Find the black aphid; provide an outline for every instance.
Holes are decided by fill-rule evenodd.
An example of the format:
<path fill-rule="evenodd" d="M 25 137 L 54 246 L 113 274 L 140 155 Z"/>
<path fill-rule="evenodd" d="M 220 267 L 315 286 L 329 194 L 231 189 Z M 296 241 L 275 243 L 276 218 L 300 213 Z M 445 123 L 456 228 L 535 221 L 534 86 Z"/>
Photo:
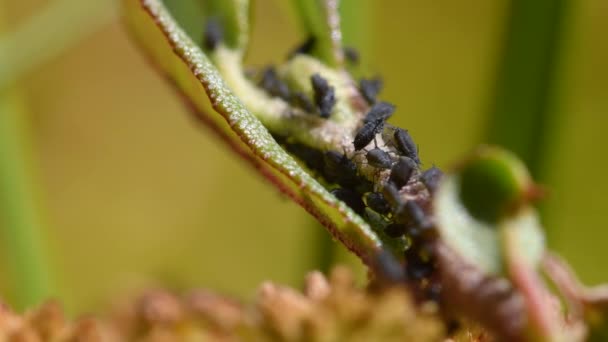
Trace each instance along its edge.
<path fill-rule="evenodd" d="M 336 102 L 335 93 L 334 87 L 330 86 L 325 78 L 318 74 L 313 74 L 311 77 L 311 83 L 313 90 L 315 103 L 319 111 L 319 115 L 323 118 L 327 118 L 330 116 L 334 106 Z"/>
<path fill-rule="evenodd" d="M 289 101 L 291 97 L 289 88 L 285 82 L 281 80 L 277 73 L 275 67 L 269 66 L 263 71 L 262 78 L 259 84 L 260 87 L 267 91 L 270 95 L 279 97 L 285 100 L 285 101 Z"/>
<path fill-rule="evenodd" d="M 360 150 L 367 146 L 374 138 L 377 133 L 381 131 L 384 125 L 384 121 L 380 120 L 372 121 L 366 123 L 360 128 L 355 137 L 353 143 L 355 150 Z"/>
<path fill-rule="evenodd" d="M 390 283 L 401 283 L 405 281 L 406 277 L 403 265 L 396 259 L 390 251 L 383 249 L 378 253 L 376 261 L 376 270 L 375 274 L 381 277 L 383 281 L 387 281 Z"/>
<path fill-rule="evenodd" d="M 300 54 L 310 54 L 314 48 L 315 47 L 316 39 L 314 36 L 310 36 L 303 42 L 288 54 L 288 59 L 292 59 L 295 55 Z"/>
<path fill-rule="evenodd" d="M 418 155 L 418 149 L 416 144 L 415 144 L 408 131 L 400 128 L 396 128 L 394 132 L 394 138 L 395 146 L 400 153 L 401 154 L 410 158 L 414 160 L 417 164 L 421 164 Z"/>
<path fill-rule="evenodd" d="M 286 144 L 285 147 L 288 151 L 300 159 L 305 163 L 307 167 L 313 170 L 322 170 L 325 164 L 324 159 L 323 153 L 315 149 L 305 145 L 301 144 Z"/>
<path fill-rule="evenodd" d="M 372 104 L 376 102 L 378 94 L 379 94 L 383 86 L 382 79 L 378 77 L 370 79 L 361 79 L 359 83 L 359 88 L 362 95 L 369 104 Z"/>
<path fill-rule="evenodd" d="M 302 109 L 306 112 L 310 113 L 314 113 L 315 111 L 315 107 L 311 99 L 302 92 L 298 92 L 300 91 L 294 93 L 292 97 L 292 101 L 293 105 Z"/>
<path fill-rule="evenodd" d="M 406 202 L 404 206 L 401 208 L 397 214 L 397 222 L 403 223 L 413 228 L 412 235 L 416 235 L 425 230 L 430 228 L 430 222 L 424 211 L 416 201 L 412 200 Z"/>
<path fill-rule="evenodd" d="M 400 237 L 404 235 L 406 231 L 406 226 L 403 224 L 396 223 L 392 223 L 387 226 L 386 225 L 385 232 L 389 237 L 396 238 Z"/>
<path fill-rule="evenodd" d="M 373 149 L 366 152 L 366 159 L 369 165 L 378 168 L 383 169 L 387 169 L 391 168 L 392 164 L 392 159 L 389 154 L 381 149 L 377 147 Z"/>
<path fill-rule="evenodd" d="M 400 196 L 399 191 L 394 184 L 393 184 L 389 182 L 384 187 L 382 191 L 382 193 L 387 202 L 390 204 L 393 209 L 393 211 L 397 212 L 400 211 L 403 206 L 403 201 Z"/>
<path fill-rule="evenodd" d="M 435 192 L 443 175 L 442 171 L 434 166 L 429 169 L 423 172 L 420 179 L 430 192 L 433 193 Z"/>
<path fill-rule="evenodd" d="M 392 167 L 390 176 L 388 181 L 392 183 L 399 189 L 407 184 L 411 177 L 416 167 L 416 163 L 411 159 L 407 157 L 400 157 L 398 162 L 396 162 Z"/>
<path fill-rule="evenodd" d="M 420 280 L 428 277 L 432 275 L 435 268 L 431 260 L 425 260 L 421 256 L 419 251 L 415 249 L 408 249 L 405 254 L 405 259 L 406 263 L 405 268 L 406 274 L 408 279 L 415 280 Z"/>
<path fill-rule="evenodd" d="M 376 192 L 369 192 L 365 197 L 365 201 L 368 207 L 374 211 L 380 214 L 385 215 L 389 213 L 391 209 L 389 204 L 385 199 L 382 193 Z"/>
<path fill-rule="evenodd" d="M 352 209 L 352 210 L 361 215 L 365 212 L 365 206 L 359 194 L 354 191 L 344 188 L 338 188 L 331 191 L 334 196 L 343 202 Z"/>
<path fill-rule="evenodd" d="M 217 46 L 223 39 L 223 29 L 220 22 L 219 18 L 215 17 L 211 17 L 205 24 L 205 28 L 203 40 L 203 44 L 204 48 L 210 51 L 214 50 Z"/>
<path fill-rule="evenodd" d="M 372 122 L 378 120 L 386 121 L 387 119 L 391 117 L 395 110 L 395 106 L 389 103 L 385 102 L 378 102 L 373 104 L 363 121 L 365 123 Z"/>
<path fill-rule="evenodd" d="M 347 61 L 353 64 L 358 64 L 360 58 L 359 53 L 355 48 L 346 46 L 348 47 L 343 47 L 344 56 L 346 60 Z"/>
<path fill-rule="evenodd" d="M 358 193 L 362 194 L 373 191 L 374 189 L 374 183 L 371 181 L 362 177 L 357 177 L 356 180 L 356 184 L 354 184 L 350 187 L 357 191 Z"/>
<path fill-rule="evenodd" d="M 334 151 L 328 151 L 323 155 L 324 165 L 324 174 L 328 181 L 337 183 L 343 186 L 351 187 L 357 184 L 357 165 L 345 155 Z"/>

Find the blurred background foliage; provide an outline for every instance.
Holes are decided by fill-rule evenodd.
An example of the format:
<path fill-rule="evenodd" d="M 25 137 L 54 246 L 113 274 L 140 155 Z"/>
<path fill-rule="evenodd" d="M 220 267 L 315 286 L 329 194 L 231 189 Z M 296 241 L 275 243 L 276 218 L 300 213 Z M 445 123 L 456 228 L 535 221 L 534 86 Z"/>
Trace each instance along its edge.
<path fill-rule="evenodd" d="M 315 267 L 317 229 L 305 212 L 285 198 L 194 121 L 171 88 L 144 59 L 121 26 L 117 4 L 111 1 L 45 0 L 0 0 L 3 38 L 15 33 L 37 13 L 57 2 L 67 3 L 64 22 L 40 21 L 45 24 L 20 37 L 17 45 L 0 44 L 0 60 L 14 65 L 0 65 L 0 70 L 18 70 L 29 55 L 49 54 L 42 63 L 0 87 L 3 102 L 9 92 L 19 91 L 31 150 L 32 184 L 36 189 L 54 281 L 53 293 L 72 313 L 96 309 L 118 294 L 160 284 L 178 289 L 206 287 L 249 298 L 261 281 L 266 279 L 297 286 L 307 270 Z M 392 123 L 409 129 L 419 145 L 424 164 L 445 168 L 483 141 L 496 138 L 488 135 L 492 101 L 511 0 L 372 1 L 367 16 L 356 13 L 370 28 L 362 62 L 371 74 L 381 74 L 386 82 L 383 98 L 395 103 L 399 110 Z M 543 157 L 536 176 L 550 190 L 542 205 L 550 246 L 564 255 L 589 284 L 608 280 L 608 269 L 603 267 L 608 257 L 608 230 L 605 223 L 608 163 L 608 45 L 605 37 L 608 30 L 608 3 L 604 0 L 570 0 L 559 43 L 561 52 L 551 92 Z M 250 64 L 258 66 L 282 61 L 287 51 L 302 39 L 284 8 L 283 0 L 257 0 Z M 7 236 L 0 234 L 0 298 L 14 302 L 24 284 L 11 285 Z M 67 48 L 50 51 L 27 50 L 28 41 L 64 34 L 66 24 L 72 32 L 87 32 L 83 39 L 61 41 Z M 0 208 L 0 232 L 6 230 L 7 206 Z M 18 51 L 28 51 L 27 57 L 7 58 Z"/>

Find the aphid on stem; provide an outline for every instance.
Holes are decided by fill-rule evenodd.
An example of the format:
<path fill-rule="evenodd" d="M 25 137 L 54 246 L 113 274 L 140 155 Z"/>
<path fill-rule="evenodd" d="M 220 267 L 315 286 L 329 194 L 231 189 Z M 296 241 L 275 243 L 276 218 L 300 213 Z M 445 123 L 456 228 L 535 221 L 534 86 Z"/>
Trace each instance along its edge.
<path fill-rule="evenodd" d="M 360 58 L 359 53 L 355 48 L 346 46 L 343 49 L 345 60 L 354 65 L 358 64 Z"/>
<path fill-rule="evenodd" d="M 357 167 L 355 163 L 347 157 L 346 153 L 341 154 L 341 153 L 334 151 L 328 151 L 323 154 L 324 166 L 324 173 L 329 182 L 333 182 L 346 187 L 351 187 L 357 184 Z"/>
<path fill-rule="evenodd" d="M 300 91 L 296 91 L 298 92 L 293 93 L 292 99 L 292 103 L 293 105 L 302 109 L 306 112 L 309 113 L 315 113 L 315 106 L 312 101 L 307 95 Z"/>
<path fill-rule="evenodd" d="M 425 171 L 421 174 L 420 179 L 422 182 L 431 193 L 435 193 L 443 176 L 443 173 L 436 167 L 434 166 L 429 169 Z"/>
<path fill-rule="evenodd" d="M 386 121 L 392 116 L 395 110 L 395 105 L 385 102 L 379 102 L 374 104 L 373 104 L 363 121 L 365 123 L 371 122 L 379 120 Z"/>
<path fill-rule="evenodd" d="M 361 215 L 363 214 L 365 209 L 365 205 L 362 200 L 360 195 L 354 191 L 350 190 L 346 188 L 338 188 L 331 191 L 331 195 L 332 194 L 341 201 L 348 205 L 352 210 Z"/>
<path fill-rule="evenodd" d="M 353 144 L 356 151 L 360 150 L 364 148 L 371 143 L 374 138 L 382 129 L 384 125 L 384 120 L 377 120 L 371 121 L 366 123 L 360 128 L 355 137 L 353 141 Z"/>
<path fill-rule="evenodd" d="M 265 68 L 262 74 L 262 78 L 260 81 L 259 86 L 268 92 L 270 95 L 279 97 L 288 102 L 291 100 L 291 96 L 289 88 L 285 82 L 281 80 L 278 74 L 273 66 L 268 66 L 270 67 Z"/>
<path fill-rule="evenodd" d="M 369 104 L 373 104 L 376 102 L 378 94 L 379 94 L 383 86 L 382 79 L 379 77 L 369 79 L 361 79 L 359 83 L 359 87 L 361 94 L 364 98 Z"/>
<path fill-rule="evenodd" d="M 316 39 L 314 36 L 309 36 L 309 37 L 287 55 L 289 60 L 298 54 L 310 54 L 314 48 L 315 47 Z"/>
<path fill-rule="evenodd" d="M 206 23 L 205 26 L 203 41 L 203 47 L 207 50 L 212 51 L 222 42 L 223 38 L 223 29 L 221 24 L 219 18 L 215 17 L 210 17 Z"/>
<path fill-rule="evenodd" d="M 406 185 L 410 179 L 416 168 L 415 162 L 411 159 L 407 157 L 400 157 L 398 161 L 392 166 L 390 175 L 389 182 L 393 183 L 398 189 Z"/>
<path fill-rule="evenodd" d="M 408 157 L 414 160 L 418 164 L 420 164 L 420 160 L 418 154 L 418 148 L 411 137 L 408 131 L 400 128 L 396 128 L 394 132 L 394 141 L 396 149 L 400 152 L 401 155 Z"/>
<path fill-rule="evenodd" d="M 335 93 L 334 87 L 330 86 L 326 79 L 319 74 L 313 74 L 310 79 L 314 94 L 315 103 L 319 112 L 320 117 L 325 118 L 329 118 L 336 102 Z"/>
<path fill-rule="evenodd" d="M 369 192 L 365 197 L 365 202 L 369 208 L 380 214 L 385 215 L 390 213 L 391 209 L 389 205 L 382 194 L 378 192 Z"/>
<path fill-rule="evenodd" d="M 368 164 L 374 167 L 381 169 L 387 169 L 391 168 L 393 161 L 391 157 L 388 153 L 381 149 L 377 147 L 373 149 L 368 151 L 365 156 Z"/>

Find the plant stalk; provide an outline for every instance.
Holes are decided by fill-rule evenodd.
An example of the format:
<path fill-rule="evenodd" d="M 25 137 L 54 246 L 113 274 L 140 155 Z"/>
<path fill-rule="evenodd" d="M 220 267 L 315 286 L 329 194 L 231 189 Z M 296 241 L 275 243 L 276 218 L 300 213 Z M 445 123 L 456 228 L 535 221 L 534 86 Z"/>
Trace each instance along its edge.
<path fill-rule="evenodd" d="M 502 56 L 498 66 L 494 95 L 489 112 L 490 118 L 486 138 L 487 142 L 504 146 L 514 152 L 525 161 L 534 176 L 539 176 L 541 167 L 547 158 L 550 147 L 548 138 L 551 130 L 558 120 L 556 111 L 552 108 L 553 96 L 556 90 L 556 76 L 564 30 L 564 26 L 569 0 L 513 0 L 511 3 Z"/>
<path fill-rule="evenodd" d="M 51 290 L 50 271 L 48 265 L 49 258 L 46 250 L 44 234 L 45 230 L 37 200 L 38 195 L 31 159 L 31 148 L 26 126 L 26 115 L 23 101 L 19 93 L 15 90 L 0 91 L 0 233 L 2 243 L 3 257 L 7 258 L 10 271 L 14 304 L 19 310 L 38 304 L 52 294 Z"/>

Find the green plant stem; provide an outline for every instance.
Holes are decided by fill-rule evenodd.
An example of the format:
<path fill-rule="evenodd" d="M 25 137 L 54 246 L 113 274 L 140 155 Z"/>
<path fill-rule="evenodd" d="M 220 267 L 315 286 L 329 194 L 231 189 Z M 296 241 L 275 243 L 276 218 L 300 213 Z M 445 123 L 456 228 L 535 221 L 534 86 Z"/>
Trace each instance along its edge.
<path fill-rule="evenodd" d="M 17 309 L 21 310 L 39 303 L 51 294 L 51 279 L 48 264 L 49 259 L 45 248 L 44 229 L 37 201 L 37 191 L 32 163 L 31 146 L 27 125 L 27 110 L 21 92 L 12 84 L 16 77 L 21 76 L 20 72 L 27 69 L 28 61 L 18 61 L 14 59 L 20 54 L 13 52 L 15 42 L 22 36 L 1 36 L 0 43 L 0 52 L 0 243 L 1 257 L 6 258 L 9 271 L 6 277 L 12 285 L 12 302 Z M 2 18 L 0 16 L 0 33 L 2 30 Z"/>
<path fill-rule="evenodd" d="M 348 0 L 341 1 L 339 10 L 341 19 L 341 25 L 343 36 L 343 42 L 345 46 L 355 47 L 361 53 L 363 58 L 368 58 L 372 51 L 372 39 L 374 23 L 374 8 L 376 4 L 369 0 Z"/>
<path fill-rule="evenodd" d="M 0 91 L 0 224 L 2 241 L 3 257 L 7 258 L 14 295 L 14 304 L 20 310 L 36 304 L 48 297 L 51 293 L 49 268 L 47 264 L 48 258 L 45 248 L 44 229 L 36 200 L 37 194 L 31 161 L 31 151 L 26 126 L 26 116 L 24 104 L 19 93 L 14 90 Z"/>
<path fill-rule="evenodd" d="M 316 269 L 328 275 L 328 273 L 335 262 L 335 254 L 338 246 L 342 246 L 338 242 L 334 241 L 331 236 L 324 227 L 315 220 L 306 217 L 306 228 L 312 232 L 312 244 L 316 253 L 313 254 L 315 258 L 313 261 L 312 265 L 307 265 L 307 271 L 311 269 Z"/>
<path fill-rule="evenodd" d="M 549 146 L 547 137 L 551 128 L 557 122 L 556 113 L 551 107 L 553 94 L 555 90 L 556 71 L 560 53 L 560 48 L 568 6 L 568 0 L 512 0 L 502 56 L 499 64 L 494 96 L 490 110 L 490 120 L 486 140 L 491 143 L 498 144 L 512 150 L 526 162 L 534 176 L 538 176 L 543 163 L 547 156 Z"/>
<path fill-rule="evenodd" d="M 349 0 L 347 1 L 341 1 L 339 9 L 343 41 L 346 46 L 355 47 L 363 56 L 367 56 L 371 51 L 371 27 L 373 27 L 370 20 L 373 16 L 373 4 L 368 0 Z M 356 259 L 339 243 L 333 240 L 323 227 L 315 221 L 308 226 L 314 231 L 313 243 L 316 245 L 317 255 L 314 266 L 320 270 L 326 273 L 337 263 L 344 263 L 349 265 L 358 276 L 361 272 L 361 263 Z"/>
<path fill-rule="evenodd" d="M 333 20 L 335 16 L 339 16 L 339 9 L 335 7 L 336 0 L 292 0 L 293 8 L 300 24 L 303 30 L 307 35 L 315 38 L 315 43 L 313 49 L 313 54 L 317 56 L 325 64 L 333 68 L 339 68 L 343 63 L 342 40 L 340 36 L 341 31 L 340 24 Z"/>

